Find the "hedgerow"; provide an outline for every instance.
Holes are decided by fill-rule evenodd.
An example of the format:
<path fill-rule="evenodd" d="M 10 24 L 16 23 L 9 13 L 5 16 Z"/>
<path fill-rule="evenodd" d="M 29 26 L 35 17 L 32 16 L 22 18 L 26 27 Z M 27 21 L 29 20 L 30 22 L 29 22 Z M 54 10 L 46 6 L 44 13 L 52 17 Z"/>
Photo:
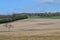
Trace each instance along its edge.
<path fill-rule="evenodd" d="M 4 19 L 0 19 L 0 23 L 7 23 L 19 20 L 25 19 L 29 18 L 25 15 L 21 16 L 23 15 L 17 16 L 19 15 L 15 16 L 17 15 L 13 16 L 12 14 L 12 16 L 8 16 L 3 18 Z"/>

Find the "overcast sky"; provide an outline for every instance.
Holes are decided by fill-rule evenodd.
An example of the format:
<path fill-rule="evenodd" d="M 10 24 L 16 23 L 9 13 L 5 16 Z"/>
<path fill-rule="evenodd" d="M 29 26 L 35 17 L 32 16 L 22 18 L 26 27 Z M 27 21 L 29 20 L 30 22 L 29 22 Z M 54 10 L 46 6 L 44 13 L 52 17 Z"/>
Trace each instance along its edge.
<path fill-rule="evenodd" d="M 44 12 L 60 12 L 60 0 L 0 0 L 0 14 L 10 14 L 15 12 L 16 14 L 16 12 L 25 13 L 33 13 L 37 12 L 35 13 Z"/>

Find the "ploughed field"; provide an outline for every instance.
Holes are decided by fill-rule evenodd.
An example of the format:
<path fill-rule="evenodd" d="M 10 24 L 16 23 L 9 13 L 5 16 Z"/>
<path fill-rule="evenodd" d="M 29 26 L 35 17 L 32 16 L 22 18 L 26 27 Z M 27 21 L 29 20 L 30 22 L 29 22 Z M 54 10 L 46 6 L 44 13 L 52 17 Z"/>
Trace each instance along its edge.
<path fill-rule="evenodd" d="M 36 19 L 30 18 L 32 19 L 26 19 L 13 22 L 5 24 L 0 24 L 0 39 L 3 40 L 60 40 L 60 19 L 43 19 L 39 18 L 41 19 L 35 18 Z M 8 24 L 12 25 L 12 28 L 9 29 L 3 25 L 10 25 Z"/>

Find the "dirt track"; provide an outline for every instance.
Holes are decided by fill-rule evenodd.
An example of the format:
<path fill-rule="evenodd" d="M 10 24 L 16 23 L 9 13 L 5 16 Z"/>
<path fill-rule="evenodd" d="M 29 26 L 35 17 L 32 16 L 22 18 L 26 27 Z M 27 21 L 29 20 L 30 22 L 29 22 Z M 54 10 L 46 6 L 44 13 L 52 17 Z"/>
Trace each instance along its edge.
<path fill-rule="evenodd" d="M 8 24 L 12 24 L 14 28 L 10 29 L 12 30 L 17 31 L 34 31 L 47 30 L 59 30 L 60 28 L 60 19 L 24 19 L 26 20 L 22 20 L 10 23 Z M 0 24 L 0 30 L 7 30 L 7 28 L 3 27 L 5 26 L 2 26 L 6 24 Z"/>

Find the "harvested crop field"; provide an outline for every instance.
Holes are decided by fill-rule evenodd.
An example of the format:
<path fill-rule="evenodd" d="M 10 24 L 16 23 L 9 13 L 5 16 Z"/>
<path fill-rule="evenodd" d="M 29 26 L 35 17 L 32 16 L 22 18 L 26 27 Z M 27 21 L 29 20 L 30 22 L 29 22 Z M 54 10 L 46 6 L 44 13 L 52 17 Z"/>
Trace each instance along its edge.
<path fill-rule="evenodd" d="M 34 31 L 47 30 L 51 30 L 49 29 L 54 30 L 58 29 L 59 31 L 60 27 L 60 19 L 24 19 L 26 20 L 22 20 L 10 23 L 7 23 L 8 26 L 10 24 L 14 27 L 10 30 L 19 31 Z M 6 24 L 1 24 L 0 27 L 1 32 L 3 30 L 7 30 L 7 29 L 4 25 Z"/>
<path fill-rule="evenodd" d="M 0 40 L 60 40 L 60 19 L 37 19 L 39 18 L 31 19 L 33 18 L 29 19 L 21 20 L 15 22 L 9 23 L 6 25 L 10 24 L 14 27 L 9 29 L 11 30 L 8 30 L 8 28 L 4 26 L 6 24 L 0 24 Z"/>

